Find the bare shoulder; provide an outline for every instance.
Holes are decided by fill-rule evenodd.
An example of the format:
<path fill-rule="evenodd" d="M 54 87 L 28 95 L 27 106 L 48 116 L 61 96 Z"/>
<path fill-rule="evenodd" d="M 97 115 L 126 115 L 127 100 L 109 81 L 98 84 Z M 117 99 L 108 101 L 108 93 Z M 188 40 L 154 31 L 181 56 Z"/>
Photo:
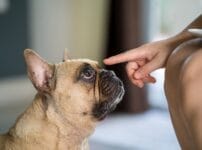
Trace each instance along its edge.
<path fill-rule="evenodd" d="M 194 76 L 194 74 L 192 74 L 192 72 L 195 68 L 195 71 L 202 71 L 201 66 L 200 68 L 202 61 L 202 54 L 201 50 L 202 46 L 202 40 L 201 38 L 197 38 L 197 39 L 190 40 L 186 42 L 185 42 L 177 47 L 170 56 L 167 61 L 166 67 L 165 80 L 166 78 L 165 82 L 166 86 L 172 86 L 177 83 L 187 81 L 187 78 L 192 75 Z"/>
<path fill-rule="evenodd" d="M 198 38 L 196 39 L 190 40 L 183 43 L 176 48 L 170 56 L 167 62 L 167 67 L 165 68 L 170 67 L 174 67 L 171 65 L 180 65 L 181 67 L 182 63 L 187 62 L 185 61 L 189 58 L 201 48 L 202 48 L 202 38 Z"/>
<path fill-rule="evenodd" d="M 188 57 L 187 58 L 183 64 L 181 73 L 182 79 L 182 83 L 185 84 L 189 82 L 193 82 L 192 81 L 200 78 L 197 77 L 202 77 L 202 47 L 195 50 L 197 51 L 194 52 Z"/>
<path fill-rule="evenodd" d="M 179 46 L 175 50 L 168 59 L 166 67 L 165 82 L 165 91 L 170 109 L 171 114 L 173 123 L 180 143 L 183 149 L 202 149 L 201 139 L 202 141 L 202 135 L 198 132 L 202 130 L 202 117 L 201 119 L 202 113 L 202 71 L 202 39 L 198 38 L 185 42 Z"/>

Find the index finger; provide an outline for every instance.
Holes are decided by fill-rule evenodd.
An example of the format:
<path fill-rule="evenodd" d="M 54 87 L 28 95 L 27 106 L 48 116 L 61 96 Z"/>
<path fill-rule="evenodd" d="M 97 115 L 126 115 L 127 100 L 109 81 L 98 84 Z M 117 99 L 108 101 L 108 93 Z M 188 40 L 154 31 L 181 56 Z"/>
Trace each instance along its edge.
<path fill-rule="evenodd" d="M 112 56 L 108 58 L 104 59 L 104 63 L 107 65 L 111 65 L 121 63 L 126 62 L 137 59 L 141 59 L 142 57 L 142 52 L 140 51 L 138 51 L 134 49 L 132 49 L 114 56 Z"/>

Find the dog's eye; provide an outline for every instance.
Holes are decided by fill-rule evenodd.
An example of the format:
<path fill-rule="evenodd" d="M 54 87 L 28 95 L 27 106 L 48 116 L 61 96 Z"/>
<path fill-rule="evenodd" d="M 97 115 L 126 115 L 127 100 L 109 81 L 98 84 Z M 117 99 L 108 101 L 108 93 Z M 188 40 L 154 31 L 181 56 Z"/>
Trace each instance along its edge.
<path fill-rule="evenodd" d="M 88 66 L 86 67 L 82 70 L 81 75 L 80 77 L 85 80 L 88 81 L 94 81 L 96 72 L 95 71 L 92 67 Z"/>

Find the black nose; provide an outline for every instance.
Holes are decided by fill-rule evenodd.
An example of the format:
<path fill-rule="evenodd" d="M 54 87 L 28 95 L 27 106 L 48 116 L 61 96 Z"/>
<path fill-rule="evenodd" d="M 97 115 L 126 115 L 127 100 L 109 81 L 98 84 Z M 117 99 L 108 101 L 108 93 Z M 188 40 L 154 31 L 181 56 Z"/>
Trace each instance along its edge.
<path fill-rule="evenodd" d="M 102 78 L 108 77 L 107 78 L 116 76 L 116 73 L 115 75 L 114 71 L 102 69 L 100 75 L 101 79 Z"/>

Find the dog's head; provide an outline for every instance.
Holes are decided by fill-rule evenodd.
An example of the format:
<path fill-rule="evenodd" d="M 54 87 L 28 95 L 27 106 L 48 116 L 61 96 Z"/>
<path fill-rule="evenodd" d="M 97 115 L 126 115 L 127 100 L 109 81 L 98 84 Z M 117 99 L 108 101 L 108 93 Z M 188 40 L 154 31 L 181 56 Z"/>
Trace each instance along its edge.
<path fill-rule="evenodd" d="M 38 91 L 38 93 L 48 98 L 47 107 L 53 107 L 56 113 L 57 113 L 65 120 L 67 120 L 79 126 L 83 127 L 99 120 L 105 118 L 108 113 L 115 109 L 116 105 L 120 102 L 124 93 L 123 83 L 120 80 L 112 71 L 104 70 L 98 66 L 97 62 L 91 60 L 85 59 L 67 59 L 60 63 L 56 64 L 49 64 L 44 60 L 37 54 L 31 50 L 25 50 L 24 54 L 27 65 L 29 78 L 30 78 L 33 84 Z"/>

